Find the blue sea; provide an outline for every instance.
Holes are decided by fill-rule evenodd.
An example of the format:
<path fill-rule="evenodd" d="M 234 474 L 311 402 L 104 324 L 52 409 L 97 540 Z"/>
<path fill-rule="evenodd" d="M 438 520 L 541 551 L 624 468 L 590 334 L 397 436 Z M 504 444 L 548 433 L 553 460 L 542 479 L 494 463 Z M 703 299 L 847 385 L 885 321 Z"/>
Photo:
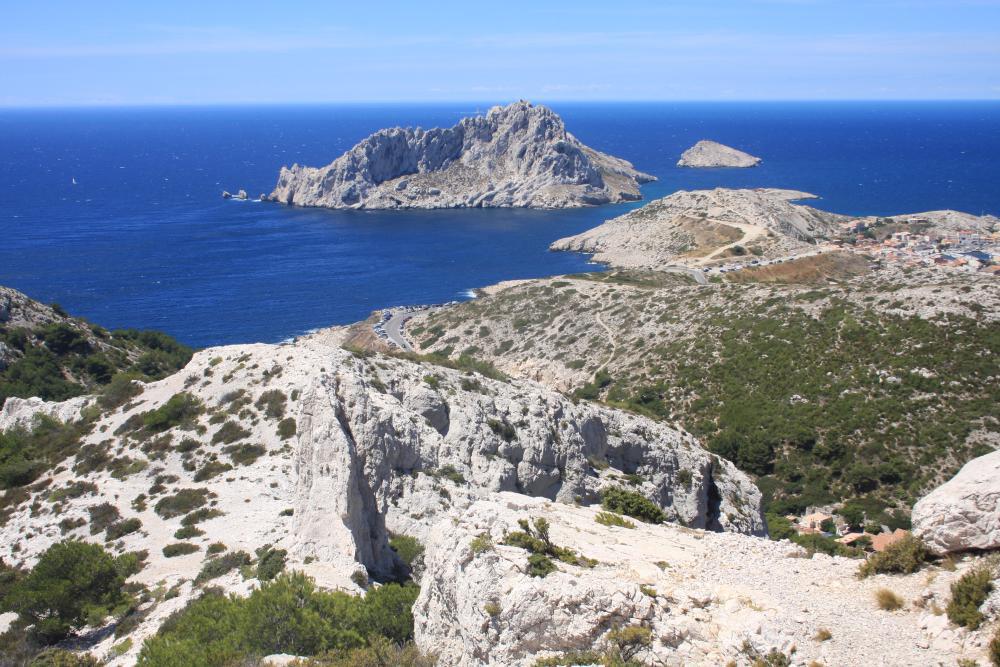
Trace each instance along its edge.
<path fill-rule="evenodd" d="M 593 269 L 586 256 L 547 251 L 550 241 L 594 226 L 633 207 L 626 205 L 567 211 L 482 210 L 415 212 L 346 212 L 294 209 L 266 203 L 223 201 L 222 189 L 269 193 L 283 164 L 325 165 L 377 128 L 397 125 L 446 126 L 488 104 L 12 110 L 0 111 L 0 282 L 108 327 L 156 328 L 195 346 L 282 340 L 320 326 L 358 321 L 381 306 L 467 299 L 469 289 L 500 281 Z M 646 201 L 683 189 L 722 187 L 781 187 L 809 191 L 822 197 L 815 205 L 833 211 L 857 214 L 892 214 L 945 208 L 1000 215 L 1000 103 L 855 103 L 679 104 L 552 104 L 574 134 L 591 146 L 627 159 L 661 180 L 642 189 Z M 683 150 L 701 138 L 715 139 L 763 157 L 763 166 L 749 170 L 683 170 L 673 166 Z"/>

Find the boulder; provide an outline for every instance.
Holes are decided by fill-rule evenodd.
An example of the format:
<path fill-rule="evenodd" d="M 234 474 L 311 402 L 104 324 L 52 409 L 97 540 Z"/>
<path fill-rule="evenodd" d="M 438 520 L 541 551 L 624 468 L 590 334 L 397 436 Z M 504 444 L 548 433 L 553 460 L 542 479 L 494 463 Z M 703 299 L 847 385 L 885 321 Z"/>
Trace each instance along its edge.
<path fill-rule="evenodd" d="M 950 480 L 935 489 L 915 504 L 912 515 L 914 534 L 923 539 L 934 553 L 941 554 L 964 551 L 1000 549 L 1000 449 L 970 461 Z"/>

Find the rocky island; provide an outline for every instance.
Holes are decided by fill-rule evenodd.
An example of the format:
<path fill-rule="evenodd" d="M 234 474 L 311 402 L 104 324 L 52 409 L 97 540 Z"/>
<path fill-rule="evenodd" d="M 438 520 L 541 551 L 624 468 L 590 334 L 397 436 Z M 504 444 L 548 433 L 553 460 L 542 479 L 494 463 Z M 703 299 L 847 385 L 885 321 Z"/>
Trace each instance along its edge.
<path fill-rule="evenodd" d="M 713 141 L 702 140 L 683 153 L 677 164 L 678 167 L 701 168 L 748 168 L 757 166 L 762 159 L 739 150 Z"/>
<path fill-rule="evenodd" d="M 656 179 L 635 169 L 629 162 L 589 148 L 567 131 L 561 118 L 550 109 L 521 101 L 502 107 L 493 107 L 485 116 L 467 117 L 451 128 L 391 128 L 376 132 L 325 167 L 292 166 L 282 168 L 270 200 L 290 205 L 341 209 L 476 208 L 499 207 L 545 208 L 569 208 L 640 200 L 639 185 Z"/>

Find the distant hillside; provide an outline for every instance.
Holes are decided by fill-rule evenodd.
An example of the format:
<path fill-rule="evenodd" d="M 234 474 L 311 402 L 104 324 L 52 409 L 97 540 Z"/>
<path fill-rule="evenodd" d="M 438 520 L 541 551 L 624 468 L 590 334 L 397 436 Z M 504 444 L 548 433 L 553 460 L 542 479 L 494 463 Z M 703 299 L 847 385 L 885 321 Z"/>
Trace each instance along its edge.
<path fill-rule="evenodd" d="M 997 417 L 1000 283 L 989 277 L 940 271 L 880 271 L 851 278 L 858 268 L 831 255 L 739 274 L 746 283 L 719 281 L 699 286 L 679 276 L 654 272 L 620 271 L 523 282 L 457 306 L 417 316 L 407 327 L 420 352 L 483 359 L 509 375 L 531 378 L 585 399 L 598 400 L 680 425 L 703 440 L 710 449 L 755 475 L 771 512 L 800 512 L 808 506 L 852 500 L 872 516 L 894 523 L 885 510 L 907 510 L 920 495 L 946 479 L 971 458 L 996 448 L 1000 439 Z"/>
<path fill-rule="evenodd" d="M 46 400 L 62 400 L 89 392 L 108 384 L 116 374 L 127 373 L 138 379 L 151 380 L 163 378 L 183 367 L 191 358 L 192 350 L 163 333 L 130 329 L 110 331 L 79 318 L 71 317 L 56 305 L 44 305 L 13 289 L 0 286 L 0 406 L 10 397 L 39 397 Z"/>

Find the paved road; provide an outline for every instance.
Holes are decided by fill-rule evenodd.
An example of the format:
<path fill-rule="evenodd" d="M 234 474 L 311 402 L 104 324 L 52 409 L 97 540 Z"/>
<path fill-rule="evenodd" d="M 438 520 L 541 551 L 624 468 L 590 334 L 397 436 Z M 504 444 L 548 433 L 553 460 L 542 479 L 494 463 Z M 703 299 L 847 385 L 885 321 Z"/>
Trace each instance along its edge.
<path fill-rule="evenodd" d="M 689 275 L 699 284 L 707 284 L 707 279 L 703 271 L 700 270 L 682 266 L 668 266 L 661 269 L 665 272 L 681 273 Z"/>
<path fill-rule="evenodd" d="M 413 351 L 413 347 L 404 336 L 403 329 L 404 322 L 414 315 L 413 311 L 394 310 L 390 319 L 384 323 L 384 328 L 389 340 L 403 350 L 409 352 Z"/>

